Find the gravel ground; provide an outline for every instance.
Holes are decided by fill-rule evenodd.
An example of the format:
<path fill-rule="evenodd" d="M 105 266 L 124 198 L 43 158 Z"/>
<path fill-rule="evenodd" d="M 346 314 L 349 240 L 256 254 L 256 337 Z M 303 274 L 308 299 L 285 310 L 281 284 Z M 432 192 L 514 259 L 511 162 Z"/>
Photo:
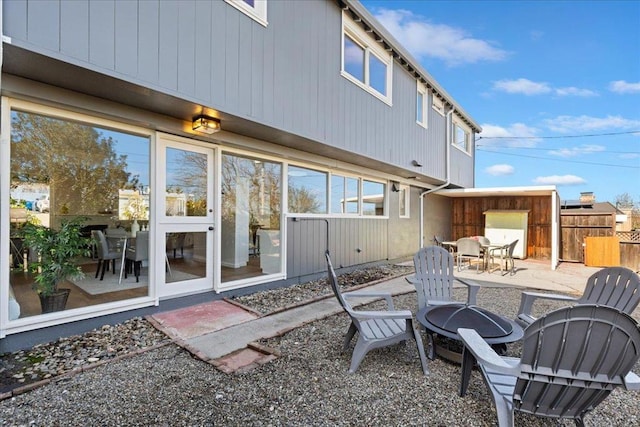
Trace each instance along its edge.
<path fill-rule="evenodd" d="M 340 353 L 342 337 L 350 321 L 344 313 L 296 329 L 280 337 L 262 341 L 264 345 L 275 348 L 282 354 L 279 358 L 249 372 L 225 375 L 212 366 L 194 358 L 180 347 L 170 344 L 130 357 L 118 359 L 76 375 L 61 378 L 27 393 L 0 402 L 0 425 L 66 426 L 111 425 L 195 426 L 236 425 L 275 426 L 368 425 L 469 425 L 480 426 L 497 424 L 495 413 L 479 374 L 474 372 L 467 396 L 458 398 L 459 366 L 439 359 L 429 363 L 430 376 L 422 375 L 415 345 L 408 343 L 369 352 L 354 375 L 347 373 L 351 352 Z M 615 390 L 587 419 L 587 425 L 618 426 L 640 425 L 640 397 L 638 393 Z M 510 317 L 515 316 L 520 298 L 520 290 L 509 288 L 482 288 L 478 296 L 479 305 Z M 556 422 L 517 414 L 516 426 L 545 426 L 564 425 Z M 411 293 L 394 298 L 397 307 L 415 310 L 415 293 Z M 284 303 L 272 293 L 265 293 L 262 299 L 272 301 L 274 310 Z M 550 302 L 539 308 L 543 311 L 559 307 L 558 303 Z M 519 355 L 518 343 L 509 346 L 510 355 Z M 308 286 L 301 294 L 317 292 L 313 284 Z M 241 299 L 246 304 L 251 305 L 259 296 Z M 456 290 L 456 299 L 463 300 L 463 290 Z"/>

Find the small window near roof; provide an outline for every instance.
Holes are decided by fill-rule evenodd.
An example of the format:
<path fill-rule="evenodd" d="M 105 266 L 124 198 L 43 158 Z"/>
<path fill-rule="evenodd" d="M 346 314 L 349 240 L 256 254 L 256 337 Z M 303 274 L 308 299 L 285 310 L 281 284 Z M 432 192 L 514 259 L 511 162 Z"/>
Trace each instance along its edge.
<path fill-rule="evenodd" d="M 245 14 L 261 24 L 267 27 L 267 0 L 224 0 L 229 4 L 233 6 Z"/>
<path fill-rule="evenodd" d="M 459 149 L 467 153 L 471 153 L 471 133 L 468 127 L 461 121 L 455 118 L 453 122 L 454 127 L 453 138 L 453 145 Z"/>
<path fill-rule="evenodd" d="M 417 86 L 416 109 L 416 122 L 420 125 L 426 128 L 427 126 L 427 99 L 428 99 L 426 86 L 419 81 L 417 81 Z"/>
<path fill-rule="evenodd" d="M 342 27 L 343 31 L 342 56 L 342 75 L 368 92 L 390 105 L 392 100 L 391 93 L 392 71 L 393 66 L 392 56 L 355 22 L 349 17 L 343 13 Z"/>
<path fill-rule="evenodd" d="M 432 98 L 433 98 L 432 104 L 432 108 L 436 111 L 443 116 L 445 115 L 444 108 L 444 104 L 443 100 L 439 98 L 434 94 Z"/>

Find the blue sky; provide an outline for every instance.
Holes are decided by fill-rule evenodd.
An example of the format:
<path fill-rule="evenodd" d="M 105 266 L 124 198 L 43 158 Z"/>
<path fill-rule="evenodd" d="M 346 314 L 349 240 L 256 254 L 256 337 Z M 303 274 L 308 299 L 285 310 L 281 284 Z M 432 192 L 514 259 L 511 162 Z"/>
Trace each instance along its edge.
<path fill-rule="evenodd" d="M 400 1 L 362 0 L 363 4 L 463 108 L 484 128 L 477 139 L 476 187 L 556 185 L 563 200 L 577 199 L 581 192 L 593 192 L 597 200 L 615 202 L 617 196 L 626 192 L 640 205 L 640 1 Z"/>

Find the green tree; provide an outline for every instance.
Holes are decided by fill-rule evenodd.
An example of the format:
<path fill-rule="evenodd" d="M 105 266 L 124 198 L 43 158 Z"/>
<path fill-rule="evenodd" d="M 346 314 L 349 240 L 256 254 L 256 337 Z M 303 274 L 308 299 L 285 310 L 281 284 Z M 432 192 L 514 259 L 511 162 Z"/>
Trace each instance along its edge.
<path fill-rule="evenodd" d="M 115 142 L 111 137 L 105 138 L 93 127 L 73 122 L 60 120 L 30 113 L 16 112 L 12 116 L 11 151 L 11 179 L 13 185 L 24 183 L 44 183 L 49 185 L 52 213 L 72 213 L 76 215 L 91 215 L 108 208 L 112 209 L 118 206 L 118 189 L 134 186 L 137 176 L 130 182 L 130 175 L 127 171 L 127 157 L 116 153 L 114 146 Z"/>

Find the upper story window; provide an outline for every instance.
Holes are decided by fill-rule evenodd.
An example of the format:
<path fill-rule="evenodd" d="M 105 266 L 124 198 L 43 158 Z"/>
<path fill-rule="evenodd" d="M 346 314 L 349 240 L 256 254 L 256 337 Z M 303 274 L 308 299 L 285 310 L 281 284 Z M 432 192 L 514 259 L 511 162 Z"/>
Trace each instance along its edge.
<path fill-rule="evenodd" d="M 442 99 L 437 97 L 434 93 L 432 100 L 432 108 L 436 111 L 443 116 L 445 115 L 444 107 L 444 103 Z"/>
<path fill-rule="evenodd" d="M 352 20 L 343 13 L 342 75 L 391 106 L 392 56 L 388 53 L 369 35 Z"/>
<path fill-rule="evenodd" d="M 229 4 L 233 6 L 256 21 L 265 26 L 267 26 L 267 0 L 224 0 Z"/>
<path fill-rule="evenodd" d="M 416 122 L 420 125 L 426 128 L 427 126 L 427 106 L 426 108 L 428 98 L 426 85 L 417 80 L 417 86 L 416 109 Z"/>
<path fill-rule="evenodd" d="M 453 145 L 467 153 L 471 153 L 471 133 L 469 128 L 461 121 L 457 119 L 454 119 L 453 124 L 454 129 L 453 136 Z"/>

